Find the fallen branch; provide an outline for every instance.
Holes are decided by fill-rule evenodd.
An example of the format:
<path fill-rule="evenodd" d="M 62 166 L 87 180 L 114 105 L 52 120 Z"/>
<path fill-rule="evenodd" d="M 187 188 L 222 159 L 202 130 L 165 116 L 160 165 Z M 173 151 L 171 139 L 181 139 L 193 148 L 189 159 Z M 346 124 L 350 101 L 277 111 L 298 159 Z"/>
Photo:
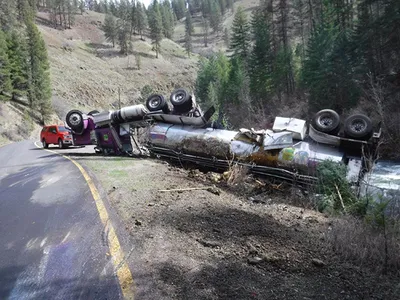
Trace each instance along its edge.
<path fill-rule="evenodd" d="M 160 192 L 175 192 L 184 191 L 201 190 L 207 190 L 215 188 L 211 186 L 209 186 L 207 187 L 191 188 L 174 189 L 160 190 L 157 191 Z"/>
<path fill-rule="evenodd" d="M 337 185 L 335 184 L 336 189 L 341 203 L 341 205 L 345 213 L 346 213 L 346 208 L 345 208 L 342 196 Z"/>

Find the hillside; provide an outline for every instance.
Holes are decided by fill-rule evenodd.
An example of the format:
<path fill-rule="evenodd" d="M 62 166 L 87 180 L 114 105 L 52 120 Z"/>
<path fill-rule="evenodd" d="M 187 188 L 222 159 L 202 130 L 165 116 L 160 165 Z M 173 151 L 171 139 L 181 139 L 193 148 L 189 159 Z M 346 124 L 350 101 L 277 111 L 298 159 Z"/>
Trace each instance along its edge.
<path fill-rule="evenodd" d="M 185 56 L 184 49 L 169 40 L 162 40 L 162 54 L 156 59 L 150 41 L 146 36 L 143 42 L 138 36 L 134 36 L 133 47 L 133 54 L 126 56 L 121 56 L 117 48 L 106 42 L 101 27 L 105 15 L 90 11 L 86 11 L 83 15 L 76 15 L 76 25 L 70 30 L 59 30 L 47 26 L 48 15 L 44 13 L 38 13 L 39 26 L 47 45 L 51 67 L 51 75 L 53 90 L 53 105 L 58 117 L 63 118 L 68 110 L 74 108 L 88 110 L 96 108 L 106 109 L 118 100 L 118 88 L 121 89 L 121 104 L 136 103 L 140 97 L 140 91 L 144 86 L 149 85 L 157 92 L 163 92 L 167 97 L 170 91 L 177 87 L 184 87 L 191 88 L 196 76 L 196 56 L 189 59 Z M 140 71 L 136 64 L 135 56 L 140 56 L 141 66 Z"/>
<path fill-rule="evenodd" d="M 202 18 L 200 13 L 193 15 L 193 20 L 194 32 L 192 39 L 193 52 L 204 56 L 208 56 L 220 50 L 225 51 L 227 48 L 224 42 L 224 30 L 228 28 L 228 33 L 231 34 L 231 27 L 234 17 L 234 13 L 240 5 L 243 8 L 247 15 L 249 20 L 254 9 L 259 6 L 259 0 L 242 0 L 234 2 L 234 11 L 229 10 L 224 14 L 222 26 L 223 30 L 218 33 L 214 33 L 211 28 L 209 29 L 208 44 L 206 48 L 204 44 L 204 29 L 202 23 Z M 185 27 L 185 18 L 177 22 L 174 32 L 173 40 L 182 46 L 184 46 Z"/>

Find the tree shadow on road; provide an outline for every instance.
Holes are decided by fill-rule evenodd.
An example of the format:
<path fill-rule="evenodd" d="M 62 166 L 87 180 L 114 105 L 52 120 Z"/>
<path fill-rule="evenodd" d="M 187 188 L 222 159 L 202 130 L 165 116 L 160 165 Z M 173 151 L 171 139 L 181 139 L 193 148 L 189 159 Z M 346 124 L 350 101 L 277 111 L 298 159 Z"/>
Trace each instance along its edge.
<path fill-rule="evenodd" d="M 0 269 L 0 299 L 7 299 L 72 299 L 122 299 L 117 281 L 112 277 L 100 278 L 100 273 L 98 278 L 79 278 L 53 279 L 49 276 L 42 278 L 35 278 L 35 274 L 29 274 L 25 272 L 27 266 L 8 266 Z"/>

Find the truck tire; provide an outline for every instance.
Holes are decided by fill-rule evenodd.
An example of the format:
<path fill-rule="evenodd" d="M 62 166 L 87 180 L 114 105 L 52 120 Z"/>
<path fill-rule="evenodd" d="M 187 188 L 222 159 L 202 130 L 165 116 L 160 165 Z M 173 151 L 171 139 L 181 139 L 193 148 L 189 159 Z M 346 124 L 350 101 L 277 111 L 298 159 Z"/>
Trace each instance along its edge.
<path fill-rule="evenodd" d="M 346 136 L 351 138 L 358 139 L 366 139 L 370 138 L 371 135 L 373 130 L 373 127 L 371 119 L 368 116 L 361 114 L 350 115 L 345 121 L 344 126 L 344 131 Z"/>
<path fill-rule="evenodd" d="M 177 89 L 171 93 L 170 100 L 171 104 L 174 106 L 174 110 L 181 113 L 188 112 L 191 108 L 192 110 L 193 103 L 191 95 L 184 89 Z"/>
<path fill-rule="evenodd" d="M 42 141 L 42 144 L 43 148 L 47 149 L 49 146 L 44 138 Z"/>
<path fill-rule="evenodd" d="M 63 143 L 61 139 L 58 139 L 58 145 L 60 149 L 63 149 L 64 147 Z"/>
<path fill-rule="evenodd" d="M 164 107 L 167 106 L 168 106 L 164 96 L 163 96 L 159 94 L 153 94 L 148 97 L 146 101 L 146 108 L 151 112 L 163 110 L 164 112 Z"/>
<path fill-rule="evenodd" d="M 67 113 L 66 120 L 67 125 L 73 130 L 75 131 L 79 131 L 82 130 L 83 126 L 83 114 L 81 111 L 77 110 L 72 110 Z"/>
<path fill-rule="evenodd" d="M 336 111 L 329 109 L 325 109 L 320 111 L 315 114 L 312 120 L 312 124 L 315 129 L 321 132 L 327 133 L 330 134 L 335 134 L 339 131 L 340 127 L 340 117 Z"/>

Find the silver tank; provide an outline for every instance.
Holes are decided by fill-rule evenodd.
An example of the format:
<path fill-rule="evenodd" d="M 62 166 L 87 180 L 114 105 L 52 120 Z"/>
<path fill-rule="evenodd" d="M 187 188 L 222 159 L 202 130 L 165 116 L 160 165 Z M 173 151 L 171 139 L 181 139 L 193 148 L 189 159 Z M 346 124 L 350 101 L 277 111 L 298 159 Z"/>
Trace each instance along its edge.
<path fill-rule="evenodd" d="M 175 150 L 190 154 L 197 154 L 203 156 L 223 158 L 231 158 L 231 142 L 237 133 L 232 131 L 224 130 L 218 130 L 210 128 L 197 128 L 189 126 L 185 126 L 161 123 L 151 126 L 149 138 L 152 145 Z"/>

